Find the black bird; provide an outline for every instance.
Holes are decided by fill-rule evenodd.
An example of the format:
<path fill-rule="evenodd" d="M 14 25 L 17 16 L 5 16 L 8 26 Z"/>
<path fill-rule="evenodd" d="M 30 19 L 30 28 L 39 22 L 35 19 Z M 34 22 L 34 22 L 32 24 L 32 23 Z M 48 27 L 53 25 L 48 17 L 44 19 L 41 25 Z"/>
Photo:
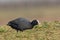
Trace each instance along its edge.
<path fill-rule="evenodd" d="M 28 29 L 32 29 L 35 25 L 38 25 L 38 21 L 36 20 L 34 20 L 31 22 L 28 20 L 24 18 L 18 18 L 14 20 L 13 20 L 7 23 L 9 24 L 6 25 L 11 26 L 11 28 L 15 29 L 18 33 L 18 30 L 23 31 Z"/>

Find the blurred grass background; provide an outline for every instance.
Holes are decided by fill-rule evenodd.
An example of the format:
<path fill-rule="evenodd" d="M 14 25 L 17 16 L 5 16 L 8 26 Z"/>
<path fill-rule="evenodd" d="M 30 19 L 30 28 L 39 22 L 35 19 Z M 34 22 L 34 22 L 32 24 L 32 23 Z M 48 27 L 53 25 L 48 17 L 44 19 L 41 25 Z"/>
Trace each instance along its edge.
<path fill-rule="evenodd" d="M 43 7 L 31 7 L 23 8 L 25 7 L 21 8 L 0 8 L 0 24 L 5 24 L 9 21 L 16 18 L 21 17 L 22 17 L 26 18 L 30 20 L 35 19 L 37 19 L 41 21 L 45 21 L 46 20 L 47 21 L 60 20 L 60 6 L 43 6 L 45 7 L 41 6 Z"/>

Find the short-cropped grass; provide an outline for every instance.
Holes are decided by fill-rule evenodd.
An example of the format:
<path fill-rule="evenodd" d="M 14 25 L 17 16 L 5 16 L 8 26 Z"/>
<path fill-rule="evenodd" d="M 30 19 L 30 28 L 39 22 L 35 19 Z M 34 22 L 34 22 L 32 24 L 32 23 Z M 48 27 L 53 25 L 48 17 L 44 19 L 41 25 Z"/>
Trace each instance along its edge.
<path fill-rule="evenodd" d="M 36 25 L 33 29 L 26 30 L 22 32 L 20 31 L 17 33 L 15 29 L 13 29 L 10 27 L 6 25 L 0 26 L 0 40 L 60 40 L 60 22 L 58 21 L 49 22 L 45 21 L 44 23 L 43 21 L 40 25 Z"/>

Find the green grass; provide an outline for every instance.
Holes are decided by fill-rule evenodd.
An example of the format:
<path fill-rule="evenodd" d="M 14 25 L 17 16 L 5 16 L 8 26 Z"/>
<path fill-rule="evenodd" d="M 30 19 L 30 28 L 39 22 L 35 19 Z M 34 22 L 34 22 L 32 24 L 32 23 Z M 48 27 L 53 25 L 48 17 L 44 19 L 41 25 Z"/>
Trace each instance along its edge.
<path fill-rule="evenodd" d="M 59 21 L 49 22 L 45 22 L 47 21 L 43 22 L 39 25 L 36 25 L 33 29 L 27 30 L 26 30 L 23 32 L 19 31 L 17 34 L 16 30 L 13 29 L 6 25 L 1 26 L 0 29 L 0 40 L 60 40 L 60 22 Z"/>

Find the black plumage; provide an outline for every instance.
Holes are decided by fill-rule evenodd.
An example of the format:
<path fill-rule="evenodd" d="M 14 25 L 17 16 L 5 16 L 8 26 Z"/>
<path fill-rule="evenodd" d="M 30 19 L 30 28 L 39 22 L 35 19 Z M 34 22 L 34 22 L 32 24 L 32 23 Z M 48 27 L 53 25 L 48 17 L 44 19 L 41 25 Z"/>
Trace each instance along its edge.
<path fill-rule="evenodd" d="M 23 31 L 28 29 L 32 29 L 35 25 L 38 25 L 38 21 L 36 20 L 34 20 L 31 22 L 28 20 L 24 18 L 17 18 L 17 19 L 10 21 L 9 21 L 7 25 L 11 26 L 11 28 L 12 28 L 18 31 L 17 32 L 19 31 L 17 30 Z"/>

